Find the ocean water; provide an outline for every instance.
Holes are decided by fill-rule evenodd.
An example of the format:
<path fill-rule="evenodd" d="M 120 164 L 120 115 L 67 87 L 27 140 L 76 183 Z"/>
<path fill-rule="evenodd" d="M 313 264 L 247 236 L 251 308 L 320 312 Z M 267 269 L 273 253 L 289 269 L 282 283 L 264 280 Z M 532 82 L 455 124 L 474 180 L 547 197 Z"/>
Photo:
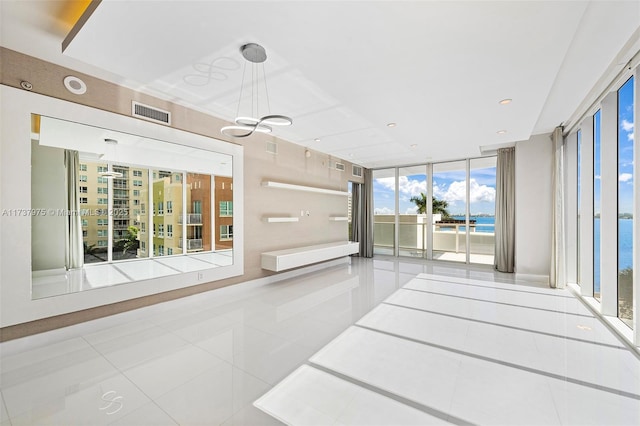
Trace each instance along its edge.
<path fill-rule="evenodd" d="M 633 242 L 632 238 L 633 226 L 633 219 L 618 219 L 618 271 L 633 267 Z M 600 246 L 600 219 L 595 217 L 594 222 L 594 290 L 597 294 L 600 290 L 600 268 L 601 264 L 600 257 L 600 250 L 596 249 Z"/>
<path fill-rule="evenodd" d="M 495 230 L 495 217 L 491 216 L 470 216 L 470 220 L 476 220 L 475 232 L 480 232 L 493 233 Z M 460 220 L 464 220 L 466 218 L 463 216 L 451 216 L 451 218 Z M 467 227 L 462 226 L 460 228 L 460 232 L 465 232 Z"/>

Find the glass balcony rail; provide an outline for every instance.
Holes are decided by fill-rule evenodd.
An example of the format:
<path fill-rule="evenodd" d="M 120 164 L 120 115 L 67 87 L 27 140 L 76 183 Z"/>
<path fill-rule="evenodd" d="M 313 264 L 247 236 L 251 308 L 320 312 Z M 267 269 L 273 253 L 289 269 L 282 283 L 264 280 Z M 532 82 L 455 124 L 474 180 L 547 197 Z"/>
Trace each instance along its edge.
<path fill-rule="evenodd" d="M 188 239 L 186 240 L 187 244 L 187 249 L 188 251 L 193 250 L 202 250 L 203 246 L 203 240 L 201 239 Z M 183 248 L 183 241 L 181 238 L 178 243 L 178 248 Z"/>
<path fill-rule="evenodd" d="M 202 225 L 202 214 L 187 214 L 187 224 L 196 225 Z M 178 219 L 178 223 L 182 224 L 183 222 L 183 217 L 181 214 Z"/>

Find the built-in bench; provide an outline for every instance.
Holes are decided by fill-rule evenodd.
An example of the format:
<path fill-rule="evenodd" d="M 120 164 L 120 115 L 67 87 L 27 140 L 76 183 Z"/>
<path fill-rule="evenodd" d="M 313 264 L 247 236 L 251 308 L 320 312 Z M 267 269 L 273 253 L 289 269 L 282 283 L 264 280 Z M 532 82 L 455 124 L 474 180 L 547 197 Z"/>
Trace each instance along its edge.
<path fill-rule="evenodd" d="M 275 251 L 262 253 L 261 265 L 263 269 L 274 271 L 281 271 L 307 265 L 354 254 L 359 252 L 359 242 L 341 241 L 310 246 Z"/>

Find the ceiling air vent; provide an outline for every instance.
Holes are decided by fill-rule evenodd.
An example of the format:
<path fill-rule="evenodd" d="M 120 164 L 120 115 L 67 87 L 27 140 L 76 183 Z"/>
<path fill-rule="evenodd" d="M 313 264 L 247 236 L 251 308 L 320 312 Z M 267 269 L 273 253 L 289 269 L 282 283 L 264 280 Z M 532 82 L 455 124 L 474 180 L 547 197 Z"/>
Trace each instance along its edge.
<path fill-rule="evenodd" d="M 352 165 L 352 175 L 356 177 L 362 177 L 363 175 L 363 168 L 360 166 L 356 165 Z"/>
<path fill-rule="evenodd" d="M 266 151 L 269 153 L 276 155 L 277 153 L 277 144 L 274 142 L 267 141 L 266 144 Z"/>
<path fill-rule="evenodd" d="M 341 171 L 345 171 L 345 165 L 342 163 L 335 162 L 335 169 Z"/>
<path fill-rule="evenodd" d="M 168 111 L 161 110 L 132 100 L 132 115 L 143 119 L 167 125 L 171 125 L 171 113 Z"/>

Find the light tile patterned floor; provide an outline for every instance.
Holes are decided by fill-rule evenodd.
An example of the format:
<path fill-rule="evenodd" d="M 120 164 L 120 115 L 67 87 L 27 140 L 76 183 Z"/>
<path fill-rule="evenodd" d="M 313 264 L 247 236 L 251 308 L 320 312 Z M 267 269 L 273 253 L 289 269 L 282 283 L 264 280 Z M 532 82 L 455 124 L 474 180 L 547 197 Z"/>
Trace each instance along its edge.
<path fill-rule="evenodd" d="M 640 424 L 640 361 L 570 293 L 514 280 L 511 275 L 497 273 L 488 268 L 380 256 L 373 259 L 353 259 L 353 263 L 267 285 L 243 284 L 30 337 L 0 344 L 0 425 L 101 425 L 273 425 L 282 424 L 359 425 L 491 424 Z"/>

